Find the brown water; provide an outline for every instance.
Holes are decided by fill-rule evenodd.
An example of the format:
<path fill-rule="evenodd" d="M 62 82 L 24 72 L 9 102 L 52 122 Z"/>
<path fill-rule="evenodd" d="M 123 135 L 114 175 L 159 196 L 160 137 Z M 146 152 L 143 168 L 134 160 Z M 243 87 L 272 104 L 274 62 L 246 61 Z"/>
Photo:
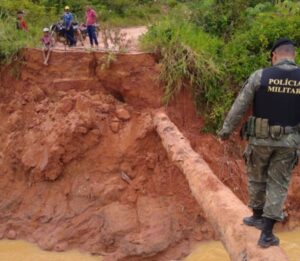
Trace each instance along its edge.
<path fill-rule="evenodd" d="M 189 256 L 183 261 L 231 261 L 228 255 L 220 242 L 214 241 L 209 241 L 211 242 L 203 243 L 199 244 L 190 256 Z M 300 261 L 300 229 L 291 232 L 277 233 L 275 234 L 279 237 L 281 242 L 281 246 L 285 251 L 288 256 L 290 261 Z"/>
<path fill-rule="evenodd" d="M 18 241 L 2 240 L 0 243 L 0 260 L 3 261 L 74 261 L 100 261 L 103 259 L 98 256 L 93 256 L 81 253 L 78 251 L 70 251 L 61 253 L 44 251 L 33 245 L 24 241 Z M 212 242 L 202 243 L 195 249 L 191 255 L 187 257 L 184 261 L 230 261 L 229 257 L 221 243 L 216 241 L 210 241 Z M 281 241 L 281 245 L 291 261 L 300 261 L 300 229 L 291 232 L 279 233 L 278 235 Z"/>
<path fill-rule="evenodd" d="M 84 261 L 100 261 L 103 259 L 100 257 L 93 256 L 86 254 L 81 253 L 78 251 L 69 251 L 61 253 L 44 251 L 40 249 L 36 246 L 32 244 L 28 243 L 24 241 L 20 241 L 2 240 L 0 243 L 0 260 L 3 261 Z"/>

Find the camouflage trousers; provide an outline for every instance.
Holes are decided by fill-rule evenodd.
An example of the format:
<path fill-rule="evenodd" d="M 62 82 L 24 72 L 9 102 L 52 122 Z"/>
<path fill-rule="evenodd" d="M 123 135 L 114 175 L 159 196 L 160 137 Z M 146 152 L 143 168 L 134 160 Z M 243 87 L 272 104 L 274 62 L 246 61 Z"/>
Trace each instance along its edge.
<path fill-rule="evenodd" d="M 263 216 L 269 218 L 281 221 L 284 219 L 283 208 L 287 196 L 288 188 L 290 182 L 292 169 L 294 168 L 297 163 L 297 152 L 295 148 L 261 146 L 249 145 L 248 146 L 244 154 L 247 166 L 248 181 L 249 201 L 249 207 L 257 209 L 263 209 Z"/>

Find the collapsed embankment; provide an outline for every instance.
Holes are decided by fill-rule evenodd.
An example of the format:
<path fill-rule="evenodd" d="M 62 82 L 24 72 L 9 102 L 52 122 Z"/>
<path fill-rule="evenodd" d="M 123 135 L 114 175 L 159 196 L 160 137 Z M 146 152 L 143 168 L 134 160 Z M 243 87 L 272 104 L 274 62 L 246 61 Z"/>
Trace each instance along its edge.
<path fill-rule="evenodd" d="M 0 152 L 0 238 L 19 238 L 34 242 L 44 249 L 60 251 L 70 248 L 79 248 L 89 252 L 106 256 L 113 260 L 169 260 L 187 255 L 194 240 L 214 238 L 214 233 L 190 192 L 188 184 L 181 172 L 169 159 L 154 128 L 152 120 L 152 110 L 160 107 L 162 92 L 158 79 L 159 67 L 150 54 L 138 54 L 132 55 L 76 52 L 70 53 L 53 53 L 49 67 L 42 66 L 42 53 L 37 50 L 25 50 L 23 64 L 14 64 L 2 69 L 0 92 L 0 117 L 1 121 L 0 132 L 1 145 Z M 200 135 L 199 130 L 204 123 L 197 117 L 188 93 L 182 93 L 181 97 L 170 105 L 167 111 L 171 118 L 191 142 L 193 148 L 202 155 L 219 178 L 242 200 L 246 200 L 246 183 L 240 145 L 235 143 L 221 144 L 211 135 Z M 295 172 L 286 210 L 290 217 L 290 227 L 295 226 L 299 220 L 300 212 L 299 175 Z"/>

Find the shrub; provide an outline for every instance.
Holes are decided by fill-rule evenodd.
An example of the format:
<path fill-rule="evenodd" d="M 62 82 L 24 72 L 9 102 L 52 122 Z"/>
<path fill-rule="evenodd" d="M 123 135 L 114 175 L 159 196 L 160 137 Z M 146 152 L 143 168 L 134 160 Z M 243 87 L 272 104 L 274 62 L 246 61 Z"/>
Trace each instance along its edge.
<path fill-rule="evenodd" d="M 270 49 L 274 41 L 280 37 L 289 37 L 300 45 L 300 21 L 298 17 L 300 10 L 300 2 L 286 1 L 274 5 L 271 1 L 247 1 L 241 0 L 234 2 L 229 2 L 209 0 L 199 2 L 193 1 L 183 5 L 178 3 L 171 13 L 165 18 L 151 26 L 148 33 L 142 40 L 142 46 L 148 50 L 152 50 L 159 55 L 161 64 L 161 78 L 165 84 L 165 91 L 164 102 L 169 102 L 183 88 L 189 87 L 192 91 L 198 112 L 206 116 L 206 129 L 211 131 L 219 127 L 235 96 L 243 82 L 247 79 L 252 72 L 269 64 Z M 225 43 L 214 35 L 222 36 L 229 29 L 230 35 L 223 38 Z M 199 17 L 204 11 L 207 12 L 203 17 Z M 239 26 L 235 23 L 243 21 Z M 234 10 L 230 10 L 234 7 L 238 7 Z M 208 16 L 210 20 L 206 20 Z"/>
<path fill-rule="evenodd" d="M 234 81 L 235 84 L 240 84 L 254 71 L 262 67 L 270 65 L 270 50 L 274 41 L 280 37 L 288 37 L 295 41 L 298 44 L 300 44 L 300 33 L 299 29 L 300 25 L 298 14 L 300 7 L 299 3 L 285 2 L 275 6 L 274 9 L 266 12 L 257 13 L 251 20 L 248 25 L 234 34 L 231 41 L 224 47 L 224 59 L 226 66 L 226 74 L 230 75 Z"/>
<path fill-rule="evenodd" d="M 47 26 L 48 27 L 51 20 L 53 20 L 54 14 L 52 8 L 47 11 L 45 7 L 36 4 L 29 0 L 17 0 L 13 1 L 7 0 L 3 0 L 0 4 L 0 63 L 6 63 L 11 61 L 19 52 L 22 48 L 27 47 L 35 47 L 39 43 L 42 32 L 42 28 Z M 25 10 L 25 18 L 28 24 L 29 32 L 25 32 L 16 29 L 16 14 L 18 10 Z"/>
<path fill-rule="evenodd" d="M 201 1 L 191 1 L 190 6 L 191 10 L 193 10 L 193 14 L 190 21 L 203 28 L 208 33 L 222 37 L 226 40 L 227 38 L 228 40 L 236 28 L 242 27 L 245 21 L 245 13 L 248 7 L 252 7 L 259 3 L 264 3 L 267 1 L 259 0 L 244 0 L 226 1 L 206 0 Z"/>
<path fill-rule="evenodd" d="M 0 19 L 0 64 L 11 62 L 13 58 L 15 58 L 19 52 L 25 45 L 27 41 L 27 35 L 25 32 L 16 30 L 15 23 L 12 19 L 7 18 L 3 19 L 4 18 Z"/>
<path fill-rule="evenodd" d="M 228 91 L 223 87 L 222 80 L 223 76 L 220 64 L 217 58 L 223 45 L 222 41 L 215 37 L 213 37 L 204 32 L 198 27 L 179 18 L 182 15 L 188 15 L 190 11 L 184 8 L 177 11 L 176 15 L 172 15 L 150 27 L 148 33 L 141 39 L 144 50 L 153 51 L 160 57 L 161 71 L 160 77 L 164 84 L 164 95 L 163 100 L 166 104 L 175 97 L 179 93 L 182 88 L 190 88 L 198 112 L 204 114 L 206 117 L 208 125 L 215 129 L 219 125 L 224 113 L 224 104 L 217 105 L 225 98 L 229 99 Z M 214 107 L 216 108 L 213 113 L 208 111 Z"/>

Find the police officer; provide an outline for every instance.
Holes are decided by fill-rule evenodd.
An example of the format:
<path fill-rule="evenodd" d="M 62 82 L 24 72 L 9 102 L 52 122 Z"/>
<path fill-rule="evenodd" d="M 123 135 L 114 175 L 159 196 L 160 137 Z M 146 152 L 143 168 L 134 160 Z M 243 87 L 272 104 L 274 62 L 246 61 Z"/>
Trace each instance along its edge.
<path fill-rule="evenodd" d="M 276 221 L 281 221 L 284 219 L 283 208 L 287 195 L 288 188 L 291 177 L 291 172 L 297 163 L 297 149 L 300 143 L 299 125 L 300 123 L 300 69 L 295 63 L 295 48 L 293 42 L 285 38 L 281 38 L 274 43 L 271 51 L 272 67 L 261 69 L 253 73 L 244 85 L 229 112 L 219 133 L 219 137 L 223 140 L 228 139 L 233 130 L 243 118 L 251 102 L 253 105 L 253 114 L 244 126 L 244 131 L 243 135 L 248 137 L 249 143 L 244 154 L 247 166 L 249 198 L 249 206 L 253 211 L 253 215 L 243 219 L 243 223 L 249 226 L 253 226 L 262 230 L 258 243 L 258 245 L 264 248 L 271 246 L 279 245 L 279 240 L 273 233 L 273 227 Z"/>

